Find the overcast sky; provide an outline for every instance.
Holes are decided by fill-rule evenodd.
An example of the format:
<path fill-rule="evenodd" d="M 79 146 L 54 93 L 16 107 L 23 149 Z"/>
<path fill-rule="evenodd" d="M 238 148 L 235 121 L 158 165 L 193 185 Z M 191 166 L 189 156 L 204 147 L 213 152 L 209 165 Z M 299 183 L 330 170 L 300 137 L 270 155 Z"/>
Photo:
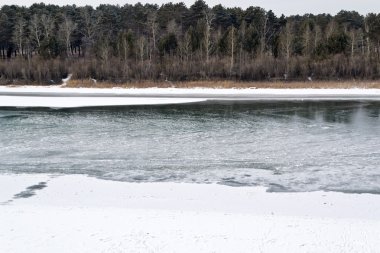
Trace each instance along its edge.
<path fill-rule="evenodd" d="M 376 13 L 380 13 L 380 0 L 238 0 L 206 0 L 207 4 L 210 6 L 221 4 L 227 7 L 232 7 L 236 6 L 244 8 L 251 6 L 259 6 L 267 10 L 273 10 L 276 15 L 286 14 L 287 15 L 297 14 L 314 13 L 314 14 L 325 13 L 335 14 L 341 10 L 355 10 L 362 14 L 366 14 L 371 12 Z M 0 5 L 6 4 L 11 6 L 11 4 L 29 6 L 36 2 L 41 2 L 60 5 L 75 4 L 79 6 L 88 5 L 98 6 L 100 4 L 116 4 L 123 5 L 127 3 L 132 4 L 139 2 L 143 3 L 152 3 L 160 5 L 171 1 L 163 0 L 103 0 L 91 0 L 87 1 L 79 0 L 10 0 L 6 1 L 4 0 Z M 185 0 L 181 1 L 173 0 L 172 2 L 183 2 L 188 6 L 192 5 L 195 0 Z"/>

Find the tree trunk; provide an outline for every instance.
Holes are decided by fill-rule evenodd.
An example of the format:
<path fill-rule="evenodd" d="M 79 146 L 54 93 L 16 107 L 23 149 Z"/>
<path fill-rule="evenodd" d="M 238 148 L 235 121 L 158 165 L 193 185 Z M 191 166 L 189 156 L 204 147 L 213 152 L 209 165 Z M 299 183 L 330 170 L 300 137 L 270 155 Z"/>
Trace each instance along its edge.
<path fill-rule="evenodd" d="M 234 66 L 234 52 L 235 42 L 234 35 L 235 29 L 232 25 L 230 33 L 231 39 L 231 50 L 230 67 L 230 76 L 232 75 L 232 71 Z"/>

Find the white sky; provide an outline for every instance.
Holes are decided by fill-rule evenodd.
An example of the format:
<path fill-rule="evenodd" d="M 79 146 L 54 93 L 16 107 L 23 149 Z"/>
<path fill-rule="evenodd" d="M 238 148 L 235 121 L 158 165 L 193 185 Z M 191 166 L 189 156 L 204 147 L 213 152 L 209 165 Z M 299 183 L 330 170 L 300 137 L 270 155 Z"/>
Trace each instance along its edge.
<path fill-rule="evenodd" d="M 286 15 L 312 13 L 316 14 L 325 13 L 335 14 L 342 10 L 355 10 L 362 14 L 366 14 L 371 12 L 376 13 L 380 13 L 380 0 L 243 0 L 239 1 L 223 0 L 206 0 L 207 4 L 210 6 L 221 4 L 227 7 L 233 7 L 235 6 L 245 8 L 249 6 L 258 6 L 268 10 L 272 10 L 277 15 L 285 14 Z M 78 6 L 89 5 L 97 6 L 100 4 L 116 4 L 123 5 L 127 3 L 132 4 L 139 2 L 143 3 L 149 3 L 161 5 L 163 3 L 170 2 L 169 0 L 108 0 L 92 0 L 88 1 L 78 0 L 7 0 L 1 0 L 0 6 L 5 4 L 10 5 L 14 4 L 28 6 L 36 2 L 41 2 L 60 5 L 75 4 Z M 172 2 L 183 2 L 188 6 L 192 5 L 195 0 L 173 0 Z"/>

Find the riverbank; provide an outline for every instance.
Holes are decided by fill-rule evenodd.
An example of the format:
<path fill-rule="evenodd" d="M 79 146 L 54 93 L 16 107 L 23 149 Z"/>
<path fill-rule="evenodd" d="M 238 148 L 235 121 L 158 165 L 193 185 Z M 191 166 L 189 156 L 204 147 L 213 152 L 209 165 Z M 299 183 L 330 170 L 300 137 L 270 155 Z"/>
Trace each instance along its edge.
<path fill-rule="evenodd" d="M 185 81 L 181 82 L 167 81 L 141 81 L 122 83 L 110 82 L 92 79 L 73 79 L 66 83 L 66 88 L 99 88 L 103 89 L 112 88 L 137 88 L 135 89 L 144 88 L 202 88 L 225 89 L 245 89 L 249 88 L 264 89 L 350 89 L 354 88 L 367 89 L 380 89 L 380 80 L 358 80 L 348 81 L 344 80 L 328 81 L 310 81 L 305 79 L 305 81 L 286 81 L 282 80 L 274 81 L 260 81 L 248 82 L 224 80 L 216 81 L 208 80 L 210 81 Z M 29 86 L 44 86 L 44 84 L 15 82 L 14 84 L 7 85 L 12 87 Z M 58 86 L 59 82 L 55 83 L 51 86 Z M 1 84 L 2 87 L 5 84 Z"/>
<path fill-rule="evenodd" d="M 222 81 L 188 81 L 182 82 L 162 81 L 158 82 L 148 81 L 133 82 L 127 83 L 117 83 L 97 81 L 95 83 L 94 79 L 88 79 L 80 80 L 76 79 L 68 81 L 67 87 L 72 88 L 113 88 L 115 87 L 126 88 L 198 88 L 231 89 L 231 88 L 244 89 L 250 88 L 265 89 L 341 89 L 364 88 L 362 89 L 380 88 L 380 81 L 376 80 L 370 81 L 311 81 L 307 80 L 303 81 L 285 81 L 281 80 L 277 81 L 262 81 L 248 82 L 228 81 L 230 80 Z"/>
<path fill-rule="evenodd" d="M 376 252 L 379 247 L 380 235 L 380 195 L 364 194 L 348 194 L 332 192 L 290 193 L 267 193 L 264 188 L 244 187 L 233 187 L 211 184 L 141 183 L 132 183 L 108 181 L 77 175 L 62 176 L 41 174 L 30 175 L 20 174 L 0 175 L 1 188 L 0 197 L 0 252 L 118 252 L 122 251 L 135 252 L 281 252 Z"/>
<path fill-rule="evenodd" d="M 274 101 L 337 100 L 380 100 L 380 89 L 271 89 L 258 89 L 254 88 L 238 89 L 187 88 L 111 88 L 107 89 L 99 88 L 69 88 L 58 86 L 22 86 L 16 87 L 0 86 L 0 107 L 40 107 L 65 108 L 107 106 L 144 105 L 167 104 L 177 104 L 203 102 L 210 101 Z"/>

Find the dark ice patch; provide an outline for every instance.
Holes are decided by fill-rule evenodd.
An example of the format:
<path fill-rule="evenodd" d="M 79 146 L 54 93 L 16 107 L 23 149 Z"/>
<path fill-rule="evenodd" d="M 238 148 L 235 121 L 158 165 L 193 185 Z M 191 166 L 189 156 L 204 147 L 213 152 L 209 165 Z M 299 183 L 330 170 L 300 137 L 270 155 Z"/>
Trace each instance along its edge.
<path fill-rule="evenodd" d="M 47 187 L 46 182 L 40 182 L 39 184 L 35 185 L 34 185 L 27 187 L 27 190 L 31 190 L 32 191 L 36 190 L 40 190 L 46 187 L 46 185 Z"/>
<path fill-rule="evenodd" d="M 19 119 L 23 119 L 28 117 L 24 115 L 14 114 L 7 114 L 5 115 L 0 115 L 0 120 L 6 120 Z"/>
<path fill-rule="evenodd" d="M 267 192 L 287 192 L 290 190 L 284 186 L 279 184 L 272 183 L 270 184 L 269 185 L 269 189 L 268 187 Z"/>
<path fill-rule="evenodd" d="M 224 180 L 220 182 L 217 183 L 220 184 L 234 187 L 238 187 L 247 186 L 247 184 L 242 182 L 237 181 L 232 179 L 226 179 L 228 180 Z"/>
<path fill-rule="evenodd" d="M 26 190 L 23 191 L 14 195 L 13 198 L 14 199 L 24 198 L 28 198 L 33 196 L 35 195 L 37 190 L 41 190 L 46 187 L 47 187 L 47 183 L 45 182 L 41 182 L 37 184 L 27 187 Z"/>

